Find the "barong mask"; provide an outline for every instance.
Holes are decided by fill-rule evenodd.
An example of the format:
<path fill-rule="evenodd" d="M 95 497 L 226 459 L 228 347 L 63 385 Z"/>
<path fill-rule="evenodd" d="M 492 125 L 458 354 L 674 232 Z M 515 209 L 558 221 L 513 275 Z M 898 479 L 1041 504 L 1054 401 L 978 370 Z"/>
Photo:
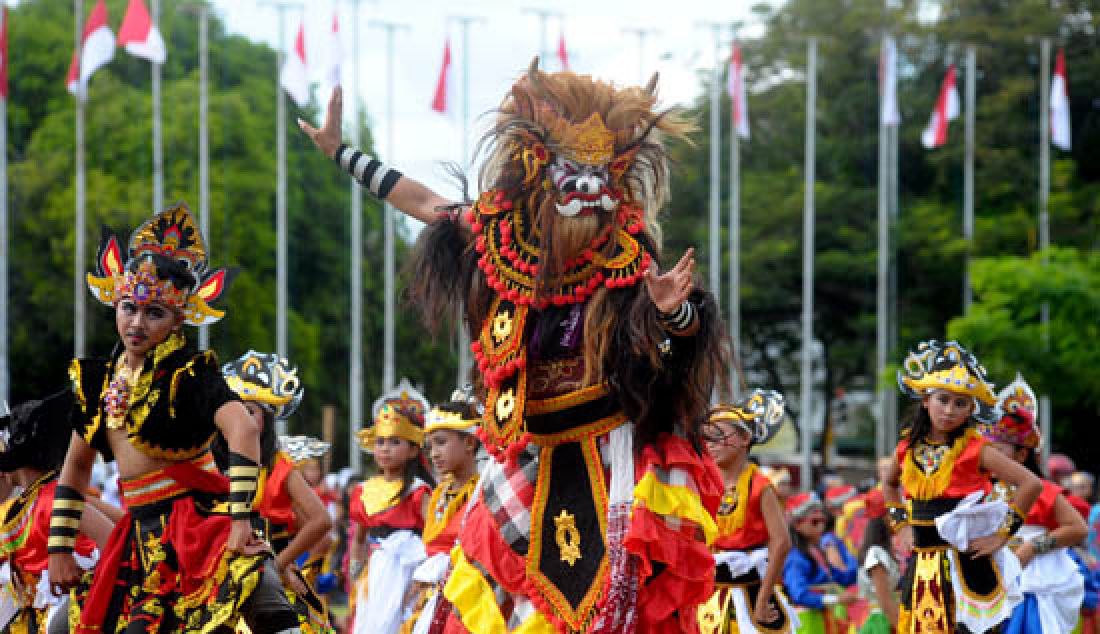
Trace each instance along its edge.
<path fill-rule="evenodd" d="M 129 299 L 141 305 L 157 302 L 183 313 L 186 323 L 196 326 L 212 324 L 224 316 L 224 311 L 214 309 L 209 305 L 223 296 L 235 272 L 229 269 L 208 270 L 205 242 L 187 205 L 181 202 L 147 220 L 134 231 L 129 242 L 126 261 L 122 256 L 117 237 L 104 226 L 95 272 L 87 274 L 86 278 L 91 294 L 101 302 L 112 307 L 123 299 Z"/>
<path fill-rule="evenodd" d="M 234 361 L 221 367 L 228 386 L 244 400 L 255 402 L 267 407 L 273 414 L 275 419 L 285 419 L 290 417 L 299 406 L 304 395 L 304 388 L 298 376 L 297 368 L 286 359 L 274 353 L 261 353 L 251 350 Z"/>
<path fill-rule="evenodd" d="M 979 423 L 991 423 L 996 421 L 1000 415 L 992 385 L 988 380 L 986 370 L 978 361 L 976 357 L 955 341 L 941 343 L 937 339 L 919 343 L 917 350 L 909 353 L 897 375 L 900 391 L 918 401 L 939 389 L 971 397 L 975 405 L 972 417 Z"/>

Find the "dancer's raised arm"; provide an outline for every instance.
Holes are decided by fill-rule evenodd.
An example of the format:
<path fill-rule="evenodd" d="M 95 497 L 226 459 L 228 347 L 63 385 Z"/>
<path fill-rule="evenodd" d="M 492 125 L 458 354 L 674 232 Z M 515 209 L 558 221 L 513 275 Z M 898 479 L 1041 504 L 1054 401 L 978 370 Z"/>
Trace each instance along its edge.
<path fill-rule="evenodd" d="M 319 130 L 301 119 L 297 120 L 299 126 L 323 153 L 334 160 L 374 196 L 389 203 L 397 209 L 429 225 L 437 218 L 441 208 L 451 206 L 455 202 L 440 196 L 419 182 L 404 175 L 396 169 L 342 142 L 341 133 L 342 107 L 342 89 L 337 86 L 331 97 L 322 126 Z"/>

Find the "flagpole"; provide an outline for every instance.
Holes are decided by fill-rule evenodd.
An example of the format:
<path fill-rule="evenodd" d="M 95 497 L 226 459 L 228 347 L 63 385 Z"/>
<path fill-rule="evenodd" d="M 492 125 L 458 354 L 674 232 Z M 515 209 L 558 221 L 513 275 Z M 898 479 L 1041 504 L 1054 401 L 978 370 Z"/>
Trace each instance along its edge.
<path fill-rule="evenodd" d="M 160 212 L 163 208 L 164 181 L 163 166 L 163 154 L 161 104 L 161 64 L 151 60 L 152 106 L 153 162 L 153 214 Z M 159 30 L 160 0 L 151 0 L 151 11 L 152 29 Z"/>
<path fill-rule="evenodd" d="M 811 36 L 808 41 L 807 80 L 807 98 L 805 127 L 803 258 L 801 346 L 800 399 L 801 462 L 802 470 L 800 480 L 803 490 L 812 490 L 813 478 L 811 414 L 813 390 L 812 375 L 814 265 L 813 267 L 815 222 L 814 213 L 816 96 L 817 39 Z"/>
<path fill-rule="evenodd" d="M 877 212 L 878 234 L 877 257 L 876 320 L 876 362 L 874 383 L 879 409 L 879 424 L 876 429 L 876 457 L 885 456 L 889 445 L 886 426 L 886 390 L 882 383 L 887 361 L 887 331 L 889 259 L 888 193 L 889 179 L 887 172 L 889 161 L 888 155 L 889 149 L 888 128 L 885 123 L 883 100 L 886 96 L 885 76 L 888 71 L 884 68 L 887 37 L 884 34 L 880 54 L 880 85 L 878 175 L 878 208 Z"/>
<path fill-rule="evenodd" d="M 363 306 L 362 257 L 362 193 L 356 180 L 352 176 L 349 180 L 350 192 L 350 250 L 351 338 L 349 356 L 349 437 L 348 441 L 349 465 L 353 473 L 358 474 L 361 466 L 361 453 L 358 449 L 358 433 L 363 419 L 363 355 L 362 322 Z M 352 69 L 349 94 L 352 145 L 357 148 L 360 144 L 358 83 L 359 77 L 359 10 L 360 0 L 350 0 L 352 11 Z"/>
<path fill-rule="evenodd" d="M 1050 71 L 1051 42 L 1049 38 L 1041 38 L 1040 72 L 1040 162 L 1039 185 L 1039 248 L 1045 265 L 1047 258 L 1046 252 L 1050 245 L 1049 211 L 1048 207 L 1050 184 L 1050 136 L 1051 132 L 1050 117 L 1051 86 Z M 1041 445 L 1041 465 L 1047 464 L 1051 450 L 1052 433 L 1051 402 L 1048 394 L 1041 394 L 1039 405 L 1040 433 L 1044 441 Z M 1042 343 L 1044 351 L 1049 351 L 1050 347 L 1049 323 L 1050 319 L 1050 306 L 1048 302 L 1044 302 L 1041 307 L 1041 323 Z"/>
<path fill-rule="evenodd" d="M 278 14 L 278 46 L 275 69 L 275 78 L 277 146 L 276 221 L 277 242 L 276 249 L 276 353 L 285 358 L 289 356 L 288 343 L 288 239 L 287 216 L 287 187 L 286 98 L 280 80 L 280 74 L 286 58 L 285 31 L 285 16 L 287 9 L 303 7 L 300 3 L 270 0 L 261 3 L 274 7 Z M 277 434 L 282 435 L 286 434 L 287 428 L 286 420 L 276 420 Z"/>
<path fill-rule="evenodd" d="M 8 325 L 9 319 L 8 309 L 9 301 L 8 267 L 9 247 L 8 191 L 7 178 L 7 136 L 6 132 L 7 124 L 6 110 L 7 98 L 0 96 L 0 402 L 8 403 L 10 395 L 9 343 Z M 0 7 L 0 20 L 6 20 L 4 7 Z"/>
<path fill-rule="evenodd" d="M 208 111 L 209 102 L 208 85 L 209 66 L 208 37 L 209 7 L 204 3 L 187 5 L 188 10 L 196 13 L 198 20 L 199 90 L 199 225 L 201 233 L 207 241 L 208 256 L 211 243 L 209 197 L 209 134 Z M 198 343 L 200 350 L 210 349 L 210 335 L 209 326 L 204 325 L 199 327 Z"/>
<path fill-rule="evenodd" d="M 85 211 L 84 100 L 86 96 L 86 85 L 79 77 L 79 65 L 78 65 L 78 87 L 75 102 L 75 181 L 74 238 L 75 246 L 73 276 L 74 292 L 74 357 L 81 358 L 85 353 L 85 287 L 83 274 L 85 255 Z M 83 13 L 83 0 L 74 0 L 75 36 L 75 53 L 79 64 L 82 53 Z"/>
<path fill-rule="evenodd" d="M 638 83 L 641 84 L 646 81 L 645 70 L 645 42 L 648 36 L 659 33 L 658 29 L 650 28 L 632 27 L 634 28 L 622 28 L 623 33 L 636 36 L 638 40 Z"/>
<path fill-rule="evenodd" d="M 384 291 L 385 295 L 384 326 L 383 390 L 390 390 L 395 384 L 395 215 L 395 211 L 390 204 L 386 202 L 384 212 Z M 372 20 L 369 25 L 384 30 L 386 34 L 387 67 L 386 150 L 387 160 L 392 163 L 395 155 L 394 112 L 395 77 L 394 66 L 395 59 L 394 36 L 396 31 L 409 29 L 407 25 L 389 21 Z"/>
<path fill-rule="evenodd" d="M 738 84 L 733 85 L 731 97 L 731 137 L 730 160 L 730 218 L 729 237 L 730 331 L 733 359 L 731 366 L 731 396 L 739 396 L 741 389 L 738 373 L 742 365 L 743 358 L 741 345 L 740 284 L 740 164 L 739 135 L 737 114 L 739 106 L 736 101 L 739 95 L 740 85 L 743 81 L 743 65 L 738 70 Z M 733 72 L 732 64 L 729 72 Z"/>
<path fill-rule="evenodd" d="M 525 14 L 536 15 L 539 19 L 539 67 L 546 70 L 546 60 L 548 48 L 547 27 L 548 19 L 552 17 L 562 18 L 562 12 L 539 8 L 529 7 L 522 9 L 521 13 Z"/>
<path fill-rule="evenodd" d="M 976 55 L 974 45 L 967 45 L 965 55 L 966 74 L 965 97 L 965 133 L 964 184 L 964 208 L 963 231 L 967 246 L 967 251 L 963 282 L 963 313 L 968 314 L 973 298 L 970 277 L 971 252 L 973 248 L 974 228 L 974 163 L 975 141 L 974 135 L 975 115 Z"/>
<path fill-rule="evenodd" d="M 721 182 L 721 64 L 721 36 L 723 25 L 713 22 L 707 22 L 700 25 L 711 28 L 714 36 L 715 60 L 711 75 L 710 96 L 710 135 L 709 212 L 708 285 L 717 305 L 721 306 Z"/>
<path fill-rule="evenodd" d="M 485 22 L 484 18 L 476 16 L 453 16 L 448 19 L 458 22 L 461 28 L 462 54 L 462 108 L 461 115 L 462 121 L 461 164 L 464 171 L 471 169 L 471 157 L 469 151 L 469 47 L 469 28 L 471 24 Z M 461 387 L 469 381 L 469 373 L 472 366 L 471 354 L 469 347 L 469 337 L 465 324 L 465 310 L 460 307 L 457 323 L 457 331 L 459 354 L 456 382 L 456 386 Z"/>
<path fill-rule="evenodd" d="M 887 162 L 888 185 L 887 194 L 889 243 L 888 248 L 889 289 L 887 304 L 887 356 L 893 355 L 897 349 L 899 326 L 899 304 L 897 249 L 897 232 L 899 211 L 898 192 L 899 125 L 888 126 L 888 149 Z M 886 419 L 887 447 L 892 448 L 898 437 L 898 409 L 897 392 L 891 389 L 885 393 L 887 414 Z"/>

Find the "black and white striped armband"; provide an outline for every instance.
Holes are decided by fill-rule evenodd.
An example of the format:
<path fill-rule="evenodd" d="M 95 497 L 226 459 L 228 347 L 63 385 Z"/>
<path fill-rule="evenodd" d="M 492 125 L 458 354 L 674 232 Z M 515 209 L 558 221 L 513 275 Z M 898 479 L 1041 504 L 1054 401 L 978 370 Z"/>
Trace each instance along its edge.
<path fill-rule="evenodd" d="M 63 554 L 73 552 L 79 532 L 81 519 L 85 504 L 84 496 L 79 490 L 59 484 L 55 487 L 53 507 L 51 513 L 47 549 L 49 554 Z"/>
<path fill-rule="evenodd" d="M 252 505 L 256 495 L 260 470 L 259 464 L 236 452 L 230 452 L 228 473 L 230 484 L 229 503 L 230 515 L 234 520 L 249 519 L 252 514 Z"/>
<path fill-rule="evenodd" d="M 666 314 L 658 311 L 658 318 L 661 325 L 669 334 L 676 335 L 680 335 L 686 333 L 691 330 L 694 325 L 697 318 L 697 312 L 693 304 L 689 300 L 685 300 L 674 312 Z"/>
<path fill-rule="evenodd" d="M 385 200 L 402 175 L 397 169 L 389 167 L 378 160 L 345 144 L 341 144 L 334 156 L 334 160 L 357 181 L 372 194 L 379 199 Z"/>

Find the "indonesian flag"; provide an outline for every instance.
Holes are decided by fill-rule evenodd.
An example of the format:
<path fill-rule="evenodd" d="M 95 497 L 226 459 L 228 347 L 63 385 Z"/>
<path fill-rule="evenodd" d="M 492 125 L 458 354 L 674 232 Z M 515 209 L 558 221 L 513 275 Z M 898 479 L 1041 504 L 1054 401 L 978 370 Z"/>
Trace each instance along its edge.
<path fill-rule="evenodd" d="M 73 57 L 66 79 L 68 91 L 74 95 L 84 97 L 88 81 L 97 70 L 111 61 L 115 50 L 115 37 L 108 25 L 108 15 L 104 0 L 97 0 L 84 26 L 80 52 L 74 51 Z"/>
<path fill-rule="evenodd" d="M 146 59 L 157 64 L 163 64 L 166 58 L 166 47 L 158 28 L 153 22 L 143 0 L 130 0 L 118 35 L 118 44 L 123 47 L 132 55 Z"/>
<path fill-rule="evenodd" d="M 748 112 L 741 50 L 735 42 L 732 51 L 729 70 L 727 91 L 731 99 L 732 123 L 735 131 L 739 138 L 750 139 L 750 130 L 748 120 Z"/>
<path fill-rule="evenodd" d="M 569 71 L 570 67 L 568 54 L 566 44 L 564 37 L 564 32 L 560 32 L 557 55 L 563 71 Z"/>
<path fill-rule="evenodd" d="M 0 100 L 6 100 L 8 96 L 8 59 L 7 30 L 8 14 L 6 6 L 0 6 Z"/>
<path fill-rule="evenodd" d="M 438 113 L 443 114 L 447 113 L 447 88 L 449 71 L 451 63 L 451 50 L 450 43 L 448 38 L 445 43 L 441 68 L 432 102 L 431 108 Z"/>
<path fill-rule="evenodd" d="M 304 24 L 300 24 L 293 50 L 287 55 L 280 73 L 280 84 L 299 107 L 304 107 L 308 104 L 310 96 L 310 86 L 305 45 Z"/>
<path fill-rule="evenodd" d="M 328 54 L 321 79 L 324 84 L 331 87 L 339 86 L 341 83 L 341 68 L 342 48 L 339 27 L 338 13 L 334 12 L 333 15 L 328 46 Z"/>
<path fill-rule="evenodd" d="M 896 126 L 900 124 L 900 116 L 897 98 L 897 54 L 896 43 L 892 37 L 886 36 L 883 40 L 880 56 L 879 73 L 881 100 L 880 123 L 886 126 Z"/>
<path fill-rule="evenodd" d="M 957 119 L 960 113 L 960 101 L 956 85 L 956 72 L 955 65 L 950 65 L 941 86 L 941 90 L 929 123 L 922 134 L 922 142 L 925 147 L 931 149 L 939 147 L 946 143 L 948 136 L 948 122 Z"/>
<path fill-rule="evenodd" d="M 1052 80 L 1050 99 L 1050 107 L 1051 141 L 1053 145 L 1065 151 L 1071 150 L 1071 127 L 1069 95 L 1064 53 L 1064 49 L 1059 49 L 1056 58 L 1054 74 Z"/>

